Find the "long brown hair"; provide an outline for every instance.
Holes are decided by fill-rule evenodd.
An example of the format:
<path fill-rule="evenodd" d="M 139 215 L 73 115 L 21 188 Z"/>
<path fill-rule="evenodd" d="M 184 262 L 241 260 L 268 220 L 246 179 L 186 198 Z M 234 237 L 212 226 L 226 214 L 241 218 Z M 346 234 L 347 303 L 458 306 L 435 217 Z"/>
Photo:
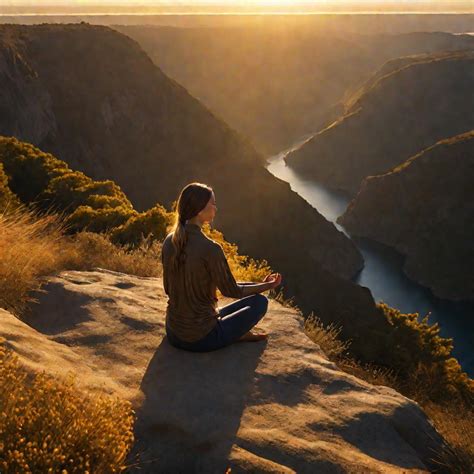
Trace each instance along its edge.
<path fill-rule="evenodd" d="M 171 266 L 173 271 L 177 272 L 186 259 L 185 249 L 187 238 L 185 227 L 186 221 L 196 216 L 201 210 L 205 208 L 212 195 L 213 189 L 208 185 L 196 182 L 194 182 L 185 186 L 180 193 L 179 197 L 176 204 L 176 220 L 173 229 L 173 235 L 171 240 L 174 246 L 175 250 L 174 254 L 171 258 Z"/>

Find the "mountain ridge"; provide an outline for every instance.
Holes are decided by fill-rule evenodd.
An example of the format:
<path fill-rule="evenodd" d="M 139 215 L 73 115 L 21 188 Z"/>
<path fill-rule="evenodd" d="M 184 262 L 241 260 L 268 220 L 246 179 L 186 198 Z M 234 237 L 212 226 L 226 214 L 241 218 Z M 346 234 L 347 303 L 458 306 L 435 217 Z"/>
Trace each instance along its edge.
<path fill-rule="evenodd" d="M 474 274 L 471 267 L 474 260 L 472 244 L 474 237 L 474 216 L 472 182 L 474 175 L 474 130 L 442 140 L 420 152 L 387 173 L 366 178 L 363 182 L 360 191 L 350 204 L 344 214 L 337 219 L 351 234 L 370 238 L 395 248 L 407 257 L 404 263 L 404 271 L 411 278 L 428 287 L 440 298 L 474 301 Z"/>
<path fill-rule="evenodd" d="M 370 77 L 371 73 L 389 59 L 409 54 L 430 53 L 446 50 L 474 49 L 474 37 L 438 32 L 434 33 L 422 32 L 398 34 L 379 34 L 349 33 L 344 30 L 327 32 L 324 28 L 297 28 L 290 25 L 279 26 L 271 21 L 262 25 L 206 28 L 198 25 L 190 28 L 113 25 L 116 29 L 138 41 L 153 60 L 168 75 L 174 78 L 234 128 L 249 138 L 259 150 L 273 154 L 290 147 L 303 136 L 315 133 L 340 115 L 344 95 Z"/>
<path fill-rule="evenodd" d="M 307 176 L 333 188 L 341 190 L 352 196 L 356 194 L 364 177 L 383 173 L 400 164 L 414 154 L 440 140 L 470 130 L 474 125 L 474 116 L 470 112 L 474 107 L 474 93 L 471 86 L 474 67 L 474 51 L 417 57 L 412 57 L 405 66 L 400 69 L 377 78 L 379 72 L 374 74 L 375 79 L 368 80 L 368 90 L 351 103 L 346 115 L 341 116 L 329 126 L 322 130 L 285 158 L 286 163 Z"/>

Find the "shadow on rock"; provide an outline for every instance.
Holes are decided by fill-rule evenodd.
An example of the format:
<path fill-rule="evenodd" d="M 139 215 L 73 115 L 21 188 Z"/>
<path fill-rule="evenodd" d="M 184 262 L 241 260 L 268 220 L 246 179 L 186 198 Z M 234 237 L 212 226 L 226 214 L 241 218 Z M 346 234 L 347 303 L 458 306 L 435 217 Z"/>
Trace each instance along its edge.
<path fill-rule="evenodd" d="M 414 405 L 407 404 L 394 409 L 390 416 L 379 413 L 362 413 L 342 429 L 334 428 L 345 440 L 373 458 L 402 468 L 411 469 L 421 468 L 420 459 L 429 470 L 438 466 L 434 461 L 445 441 L 432 428 L 431 424 L 425 414 Z"/>
<path fill-rule="evenodd" d="M 129 471 L 142 473 L 161 472 L 189 472 L 224 473 L 228 463 L 228 459 L 248 396 L 254 383 L 255 370 L 266 345 L 266 341 L 255 343 L 237 343 L 216 351 L 201 353 L 189 352 L 172 347 L 165 335 L 149 364 L 141 384 L 144 399 L 137 411 L 137 420 L 135 426 L 136 443 L 129 459 L 139 459 L 138 466 Z"/>

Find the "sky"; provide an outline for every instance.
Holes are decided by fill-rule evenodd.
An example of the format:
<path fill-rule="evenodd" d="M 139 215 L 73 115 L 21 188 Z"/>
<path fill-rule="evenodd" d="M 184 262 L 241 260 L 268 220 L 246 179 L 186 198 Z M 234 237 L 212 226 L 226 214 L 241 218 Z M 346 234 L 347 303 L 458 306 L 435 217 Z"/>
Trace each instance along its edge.
<path fill-rule="evenodd" d="M 39 7 L 39 6 L 56 5 L 78 6 L 97 5 L 130 5 L 137 6 L 139 5 L 148 6 L 167 4 L 185 5 L 210 4 L 232 5 L 239 4 L 263 4 L 274 5 L 283 4 L 290 5 L 299 4 L 316 6 L 314 5 L 346 4 L 350 3 L 359 4 L 379 4 L 388 3 L 392 4 L 397 3 L 402 7 L 405 6 L 422 5 L 426 6 L 431 5 L 434 7 L 449 5 L 455 3 L 464 3 L 469 4 L 469 1 L 438 0 L 364 0 L 360 1 L 338 0 L 298 0 L 294 1 L 290 0 L 177 0 L 83 0 L 1 0 L 1 4 L 5 6 L 25 5 Z"/>

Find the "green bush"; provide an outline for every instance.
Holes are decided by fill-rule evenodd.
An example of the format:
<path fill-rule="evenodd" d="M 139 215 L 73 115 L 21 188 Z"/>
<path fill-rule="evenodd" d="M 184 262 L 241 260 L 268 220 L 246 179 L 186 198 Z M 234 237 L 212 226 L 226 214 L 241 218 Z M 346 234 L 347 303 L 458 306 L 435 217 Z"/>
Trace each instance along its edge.
<path fill-rule="evenodd" d="M 8 208 L 14 208 L 18 207 L 20 203 L 18 199 L 11 191 L 8 185 L 8 177 L 4 172 L 2 163 L 0 163 L 0 212 L 2 212 Z"/>
<path fill-rule="evenodd" d="M 381 309 L 393 328 L 391 333 L 384 335 L 385 339 L 386 352 L 383 364 L 396 371 L 401 382 L 405 388 L 404 393 L 424 393 L 428 399 L 435 401 L 448 400 L 453 397 L 459 397 L 468 402 L 473 401 L 474 391 L 474 383 L 462 369 L 459 363 L 451 354 L 453 347 L 453 340 L 439 336 L 440 329 L 437 323 L 430 325 L 427 316 L 419 320 L 419 313 L 404 314 L 382 302 L 376 305 Z M 374 361 L 378 363 L 383 361 Z"/>
<path fill-rule="evenodd" d="M 53 156 L 42 151 L 30 144 L 22 142 L 14 138 L 0 137 L 0 161 L 3 165 L 5 172 L 9 178 L 9 186 L 12 192 L 25 204 L 34 201 L 38 196 L 47 186 L 52 178 L 68 170 L 67 165 Z"/>
<path fill-rule="evenodd" d="M 16 195 L 24 205 L 33 205 L 43 211 L 63 212 L 67 217 L 66 221 L 71 232 L 85 230 L 98 233 L 116 230 L 112 235 L 117 243 L 135 246 L 139 244 L 144 236 L 154 239 L 162 239 L 166 234 L 166 229 L 170 222 L 170 218 L 166 210 L 158 204 L 146 212 L 138 213 L 120 187 L 111 180 L 95 181 L 81 172 L 71 170 L 66 163 L 42 151 L 30 144 L 22 142 L 14 138 L 0 137 L 0 162 L 4 167 L 4 172 L 0 174 L 0 205 Z"/>
<path fill-rule="evenodd" d="M 107 208 L 103 209 L 94 209 L 89 206 L 80 206 L 67 218 L 67 223 L 70 230 L 75 231 L 86 230 L 92 232 L 105 232 L 113 228 L 120 226 L 129 220 L 137 212 L 124 207 Z"/>
<path fill-rule="evenodd" d="M 162 240 L 166 235 L 167 229 L 171 221 L 171 215 L 167 212 L 165 208 L 160 205 L 157 205 L 147 211 L 133 216 L 126 222 L 112 231 L 111 235 L 111 239 L 114 243 L 125 244 L 136 246 L 140 244 L 144 238 L 148 238 L 151 236 L 152 240 Z"/>

